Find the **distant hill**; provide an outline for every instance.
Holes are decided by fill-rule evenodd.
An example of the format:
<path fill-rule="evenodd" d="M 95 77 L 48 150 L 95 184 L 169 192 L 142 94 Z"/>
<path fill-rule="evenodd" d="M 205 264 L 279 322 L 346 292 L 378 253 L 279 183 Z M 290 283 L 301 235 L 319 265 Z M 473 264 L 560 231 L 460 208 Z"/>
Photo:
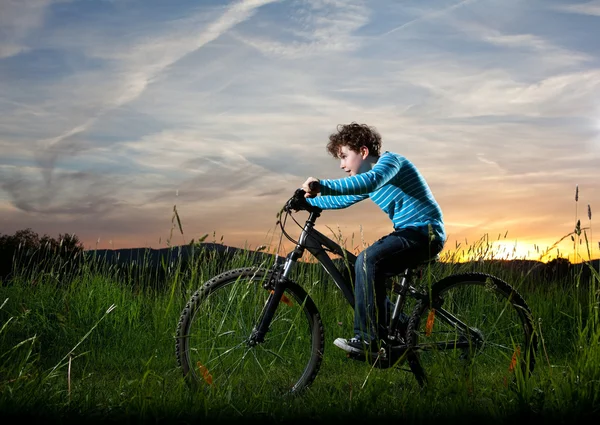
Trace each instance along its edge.
<path fill-rule="evenodd" d="M 159 249 L 145 248 L 103 249 L 86 250 L 85 255 L 89 258 L 93 257 L 104 260 L 107 262 L 115 262 L 119 264 L 125 264 L 134 262 L 138 264 L 144 264 L 150 267 L 160 265 L 164 261 L 168 263 L 181 260 L 184 264 L 193 256 L 201 256 L 209 254 L 216 254 L 223 259 L 236 255 L 242 255 L 252 260 L 262 261 L 262 260 L 274 258 L 272 254 L 256 251 L 237 248 L 215 243 L 202 243 L 198 245 L 183 245 Z"/>
<path fill-rule="evenodd" d="M 580 281 L 587 281 L 592 275 L 592 267 L 597 273 L 600 269 L 600 259 L 596 259 L 586 263 L 580 263 L 572 264 L 567 259 L 559 258 L 546 263 L 534 260 L 496 260 L 474 261 L 464 263 L 462 264 L 474 270 L 481 269 L 485 269 L 489 266 L 492 265 L 508 271 L 528 276 L 528 279 L 534 282 L 541 282 L 568 281 L 573 279 L 573 276 L 579 276 Z"/>
<path fill-rule="evenodd" d="M 95 256 L 110 263 L 115 262 L 120 265 L 135 263 L 139 265 L 144 264 L 151 268 L 157 267 L 164 261 L 168 263 L 181 260 L 184 265 L 192 256 L 215 255 L 223 260 L 237 255 L 244 256 L 254 263 L 266 262 L 269 267 L 274 258 L 272 254 L 256 251 L 242 249 L 215 243 L 202 243 L 194 246 L 186 245 L 158 249 L 140 248 L 88 250 L 85 252 L 86 256 Z M 514 272 L 528 273 L 530 277 L 534 279 L 553 280 L 571 277 L 574 272 L 581 273 L 581 279 L 588 279 L 591 275 L 590 267 L 586 263 L 571 264 L 567 259 L 558 259 L 545 263 L 534 260 L 496 260 L 474 261 L 462 264 L 470 265 L 475 269 L 480 266 L 493 264 Z M 596 271 L 600 270 L 600 259 L 591 260 L 590 264 Z"/>

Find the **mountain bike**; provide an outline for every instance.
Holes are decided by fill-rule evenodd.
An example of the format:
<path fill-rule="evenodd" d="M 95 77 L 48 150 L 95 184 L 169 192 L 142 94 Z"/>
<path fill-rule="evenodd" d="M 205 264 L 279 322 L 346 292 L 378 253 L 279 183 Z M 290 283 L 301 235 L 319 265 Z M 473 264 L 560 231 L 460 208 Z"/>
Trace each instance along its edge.
<path fill-rule="evenodd" d="M 181 313 L 176 330 L 176 355 L 179 366 L 189 386 L 211 390 L 236 391 L 244 390 L 259 394 L 266 390 L 281 393 L 299 393 L 314 381 L 320 368 L 325 347 L 324 326 L 317 306 L 304 287 L 291 279 L 292 269 L 307 250 L 321 264 L 350 306 L 354 308 L 353 278 L 356 256 L 317 230 L 314 225 L 322 210 L 305 201 L 303 189 L 298 189 L 281 210 L 278 222 L 284 235 L 295 243 L 295 249 L 285 257 L 276 256 L 271 268 L 249 267 L 226 271 L 204 283 L 191 297 Z M 474 272 L 453 274 L 435 281 L 427 271 L 438 257 L 419 264 L 412 264 L 401 274 L 387 277 L 388 304 L 392 306 L 386 328 L 385 344 L 379 351 L 347 355 L 377 368 L 407 368 L 422 387 L 432 381 L 468 380 L 471 384 L 504 385 L 533 373 L 537 338 L 530 308 L 518 292 L 506 282 L 492 275 Z M 309 216 L 302 229 L 297 242 L 285 230 L 285 224 L 291 213 L 307 210 Z M 404 313 L 407 300 L 412 300 L 412 312 L 409 316 Z M 335 261 L 327 253 L 338 257 Z"/>

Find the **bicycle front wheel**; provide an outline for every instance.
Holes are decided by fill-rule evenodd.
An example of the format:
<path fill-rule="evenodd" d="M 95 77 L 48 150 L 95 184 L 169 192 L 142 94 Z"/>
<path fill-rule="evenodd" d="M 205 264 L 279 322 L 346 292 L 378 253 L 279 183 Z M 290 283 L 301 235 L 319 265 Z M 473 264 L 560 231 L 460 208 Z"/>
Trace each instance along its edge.
<path fill-rule="evenodd" d="M 313 301 L 299 285 L 289 281 L 272 320 L 270 327 L 263 343 L 251 344 L 249 339 L 272 292 L 263 287 L 270 275 L 270 271 L 253 268 L 244 268 L 225 272 L 205 283 L 191 298 L 183 310 L 176 330 L 176 353 L 179 365 L 187 381 L 191 386 L 237 393 L 261 394 L 272 391 L 279 393 L 297 392 L 310 384 L 314 379 L 321 363 L 324 343 L 324 331 L 320 316 Z"/>
<path fill-rule="evenodd" d="M 537 341 L 531 312 L 524 300 L 509 284 L 493 276 L 480 273 L 467 273 L 449 276 L 432 285 L 429 296 L 417 303 L 409 322 L 407 334 L 408 342 L 419 361 L 412 369 L 421 384 L 432 383 L 456 387 L 462 383 L 470 390 L 483 385 L 487 388 L 510 385 L 519 377 L 527 377 L 533 371 Z"/>

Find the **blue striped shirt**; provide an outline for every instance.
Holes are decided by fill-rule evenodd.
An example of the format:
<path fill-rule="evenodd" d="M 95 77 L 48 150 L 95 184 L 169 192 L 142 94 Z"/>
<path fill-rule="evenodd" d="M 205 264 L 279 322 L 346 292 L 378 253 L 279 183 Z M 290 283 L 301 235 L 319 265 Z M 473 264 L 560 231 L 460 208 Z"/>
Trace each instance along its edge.
<path fill-rule="evenodd" d="M 407 158 L 395 153 L 387 151 L 380 156 L 373 168 L 366 172 L 340 179 L 326 179 L 320 180 L 321 190 L 321 196 L 307 199 L 310 204 L 325 209 L 338 209 L 345 208 L 365 199 L 370 198 L 387 214 L 392 221 L 395 230 L 406 228 L 414 228 L 428 235 L 430 225 L 436 239 L 445 242 L 446 236 L 441 210 L 424 178 L 417 169 Z"/>

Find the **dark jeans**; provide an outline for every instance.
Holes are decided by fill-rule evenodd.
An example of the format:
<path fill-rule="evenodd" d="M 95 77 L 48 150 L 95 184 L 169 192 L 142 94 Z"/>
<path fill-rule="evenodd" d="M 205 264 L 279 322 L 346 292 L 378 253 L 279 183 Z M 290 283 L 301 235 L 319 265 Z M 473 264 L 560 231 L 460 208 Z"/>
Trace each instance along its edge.
<path fill-rule="evenodd" d="M 368 341 L 376 338 L 380 335 L 378 323 L 384 327 L 388 320 L 388 309 L 386 305 L 389 301 L 386 296 L 385 280 L 387 276 L 401 273 L 408 267 L 412 267 L 438 254 L 443 249 L 443 243 L 439 241 L 430 242 L 428 236 L 414 229 L 400 229 L 380 239 L 360 253 L 355 264 L 355 307 L 354 328 L 355 334 Z"/>

